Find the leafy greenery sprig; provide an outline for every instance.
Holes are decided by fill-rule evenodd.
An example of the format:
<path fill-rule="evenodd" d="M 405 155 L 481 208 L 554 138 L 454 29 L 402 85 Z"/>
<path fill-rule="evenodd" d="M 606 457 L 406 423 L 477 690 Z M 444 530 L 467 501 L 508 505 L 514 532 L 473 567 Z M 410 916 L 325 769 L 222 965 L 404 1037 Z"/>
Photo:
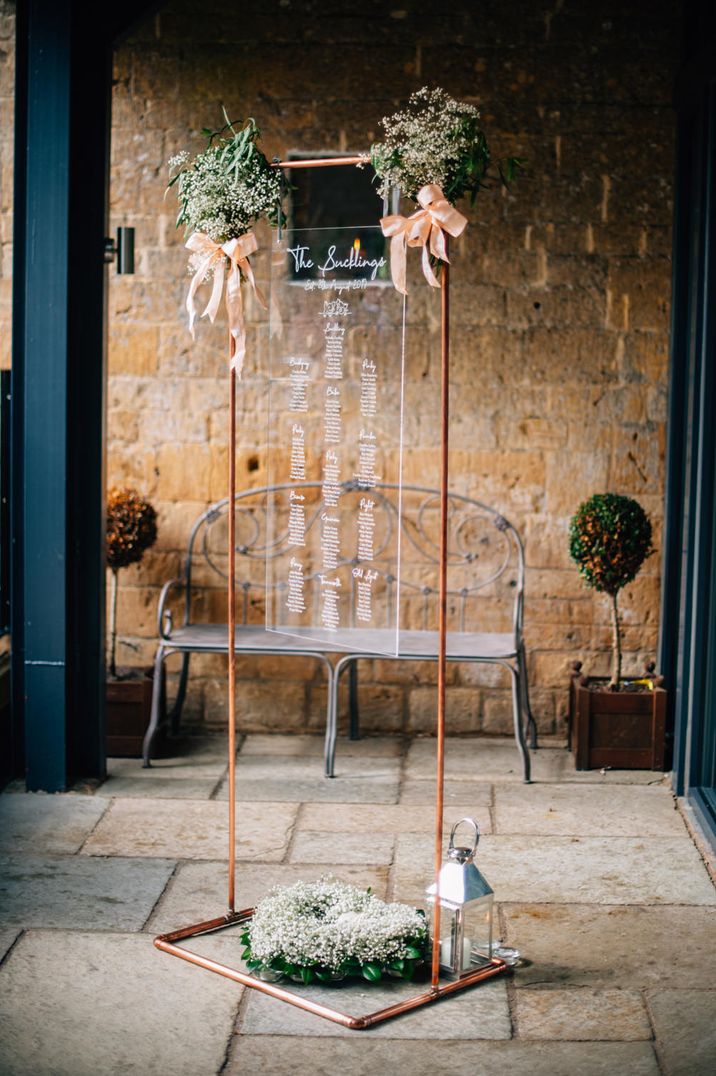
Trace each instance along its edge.
<path fill-rule="evenodd" d="M 176 185 L 180 206 L 175 226 L 185 225 L 187 232 L 201 231 L 220 244 L 246 233 L 258 219 L 266 218 L 273 225 L 283 220 L 281 205 L 282 181 L 279 169 L 272 167 L 258 145 L 260 131 L 254 119 L 250 119 L 238 131 L 224 110 L 225 124 L 215 132 L 205 127 L 202 132 L 208 141 L 207 148 L 193 159 L 184 151 L 169 160 L 170 178 L 167 191 Z"/>
<path fill-rule="evenodd" d="M 406 981 L 412 981 L 415 970 L 425 959 L 425 939 L 417 938 L 407 939 L 405 947 L 406 956 L 395 959 L 386 964 L 373 961 L 362 963 L 356 960 L 346 960 L 334 970 L 318 963 L 306 964 L 292 963 L 280 955 L 266 962 L 252 956 L 249 927 L 239 937 L 245 947 L 241 956 L 250 971 L 269 971 L 297 979 L 307 985 L 314 981 L 323 982 L 330 982 L 343 977 L 361 977 L 370 982 L 378 982 L 390 971 Z"/>

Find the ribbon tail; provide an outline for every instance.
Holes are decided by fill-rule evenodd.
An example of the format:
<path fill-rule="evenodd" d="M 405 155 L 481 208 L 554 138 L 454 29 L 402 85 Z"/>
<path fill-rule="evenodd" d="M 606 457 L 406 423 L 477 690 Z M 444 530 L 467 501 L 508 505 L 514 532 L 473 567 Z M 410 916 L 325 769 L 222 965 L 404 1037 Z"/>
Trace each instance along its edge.
<path fill-rule="evenodd" d="M 440 225 L 433 222 L 430 234 L 430 248 L 432 255 L 445 262 L 449 263 L 445 239 L 445 235 Z"/>
<path fill-rule="evenodd" d="M 252 267 L 247 256 L 246 258 L 241 260 L 241 267 L 249 283 L 258 302 L 264 309 L 268 309 L 266 300 L 260 288 L 256 283 Z"/>
<path fill-rule="evenodd" d="M 193 339 L 195 336 L 195 321 L 197 312 L 194 300 L 197 291 L 209 267 L 211 260 L 211 255 L 200 264 L 191 281 L 186 300 L 186 307 L 189 318 L 189 329 Z"/>
<path fill-rule="evenodd" d="M 233 261 L 226 292 L 226 305 L 230 332 L 233 342 L 232 354 L 230 364 L 230 369 L 234 370 L 240 380 L 246 353 L 246 337 L 240 281 L 240 274 L 238 265 Z"/>
<path fill-rule="evenodd" d="M 212 291 L 209 301 L 201 317 L 208 316 L 213 324 L 217 314 L 221 298 L 223 288 L 225 271 L 223 257 L 215 262 Z"/>
<path fill-rule="evenodd" d="M 422 248 L 422 267 L 425 278 L 432 287 L 440 288 L 440 283 L 437 278 L 430 263 L 430 254 L 427 242 Z"/>
<path fill-rule="evenodd" d="M 407 255 L 406 233 L 402 232 L 391 237 L 390 261 L 391 263 L 391 275 L 395 288 L 404 295 L 408 294 L 406 283 Z"/>
<path fill-rule="evenodd" d="M 194 301 L 195 294 L 200 282 L 199 272 L 197 272 L 192 279 L 187 296 L 186 303 L 186 307 L 189 319 L 189 330 L 193 340 L 195 337 L 195 330 L 196 308 Z"/>

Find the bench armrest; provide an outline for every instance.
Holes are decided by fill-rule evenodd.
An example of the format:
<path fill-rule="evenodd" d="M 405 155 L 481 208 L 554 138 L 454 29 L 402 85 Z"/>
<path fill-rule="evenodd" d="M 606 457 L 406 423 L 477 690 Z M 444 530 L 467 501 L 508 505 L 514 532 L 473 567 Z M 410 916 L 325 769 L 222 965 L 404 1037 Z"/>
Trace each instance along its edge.
<path fill-rule="evenodd" d="M 177 579 L 173 579 L 165 583 L 161 591 L 158 605 L 157 622 L 158 635 L 164 639 L 170 639 L 173 626 L 173 622 L 171 610 L 166 608 L 169 591 L 174 587 L 184 588 L 185 584 L 183 580 Z"/>

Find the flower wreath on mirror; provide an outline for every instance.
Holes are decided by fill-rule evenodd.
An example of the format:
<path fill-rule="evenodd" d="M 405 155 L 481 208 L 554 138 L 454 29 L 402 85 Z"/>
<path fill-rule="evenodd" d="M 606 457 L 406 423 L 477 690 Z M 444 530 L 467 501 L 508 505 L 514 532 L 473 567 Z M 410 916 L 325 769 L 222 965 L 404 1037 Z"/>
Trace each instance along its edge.
<path fill-rule="evenodd" d="M 479 123 L 480 113 L 473 105 L 455 100 L 442 89 L 424 87 L 410 96 L 407 108 L 381 120 L 386 137 L 371 147 L 370 159 L 378 180 L 378 192 L 386 202 L 393 188 L 418 204 L 419 209 L 408 218 L 395 213 L 381 218 L 382 233 L 391 239 L 391 271 L 395 289 L 406 295 L 406 256 L 408 247 L 422 247 L 422 272 L 431 287 L 441 287 L 434 270 L 440 261 L 449 263 L 445 233 L 455 238 L 462 234 L 468 221 L 454 206 L 457 201 L 469 193 L 472 205 L 479 191 L 489 186 L 489 176 L 495 172 L 506 188 L 524 167 L 525 160 L 515 157 L 492 160 L 486 136 Z"/>
<path fill-rule="evenodd" d="M 207 148 L 193 158 L 185 151 L 169 159 L 170 180 L 167 190 L 176 185 L 180 207 L 175 226 L 185 225 L 187 236 L 186 246 L 191 252 L 188 268 L 193 275 L 186 302 L 192 336 L 196 317 L 195 294 L 203 282 L 212 281 L 211 296 L 201 315 L 214 321 L 219 308 L 227 275 L 225 302 L 232 343 L 231 366 L 240 377 L 246 351 L 246 338 L 240 282 L 247 280 L 259 304 L 266 308 L 266 301 L 255 280 L 249 258 L 259 247 L 251 226 L 263 219 L 275 226 L 283 222 L 281 172 L 271 165 L 257 145 L 261 132 L 252 118 L 237 130 L 224 110 L 225 125 L 217 131 L 202 130 L 208 141 Z"/>
<path fill-rule="evenodd" d="M 387 977 L 410 980 L 424 960 L 428 935 L 427 921 L 423 912 L 404 903 L 386 903 L 367 890 L 325 876 L 315 882 L 300 882 L 288 887 L 277 887 L 257 904 L 251 920 L 240 935 L 245 948 L 242 955 L 253 975 L 265 981 L 277 982 L 284 977 L 306 985 L 312 982 L 335 983 L 356 976 L 373 983 Z"/>

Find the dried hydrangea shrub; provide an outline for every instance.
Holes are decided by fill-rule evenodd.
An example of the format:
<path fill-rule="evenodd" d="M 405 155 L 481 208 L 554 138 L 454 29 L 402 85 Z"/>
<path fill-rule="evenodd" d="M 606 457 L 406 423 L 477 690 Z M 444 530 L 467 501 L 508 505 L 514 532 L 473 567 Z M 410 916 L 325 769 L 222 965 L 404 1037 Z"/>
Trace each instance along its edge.
<path fill-rule="evenodd" d="M 119 570 L 141 561 L 144 554 L 157 540 L 157 518 L 155 509 L 133 489 L 114 487 L 108 492 L 106 526 L 106 552 L 107 566 L 112 570 L 112 585 L 110 631 L 110 656 L 109 669 L 111 677 L 116 678 L 117 596 Z"/>

